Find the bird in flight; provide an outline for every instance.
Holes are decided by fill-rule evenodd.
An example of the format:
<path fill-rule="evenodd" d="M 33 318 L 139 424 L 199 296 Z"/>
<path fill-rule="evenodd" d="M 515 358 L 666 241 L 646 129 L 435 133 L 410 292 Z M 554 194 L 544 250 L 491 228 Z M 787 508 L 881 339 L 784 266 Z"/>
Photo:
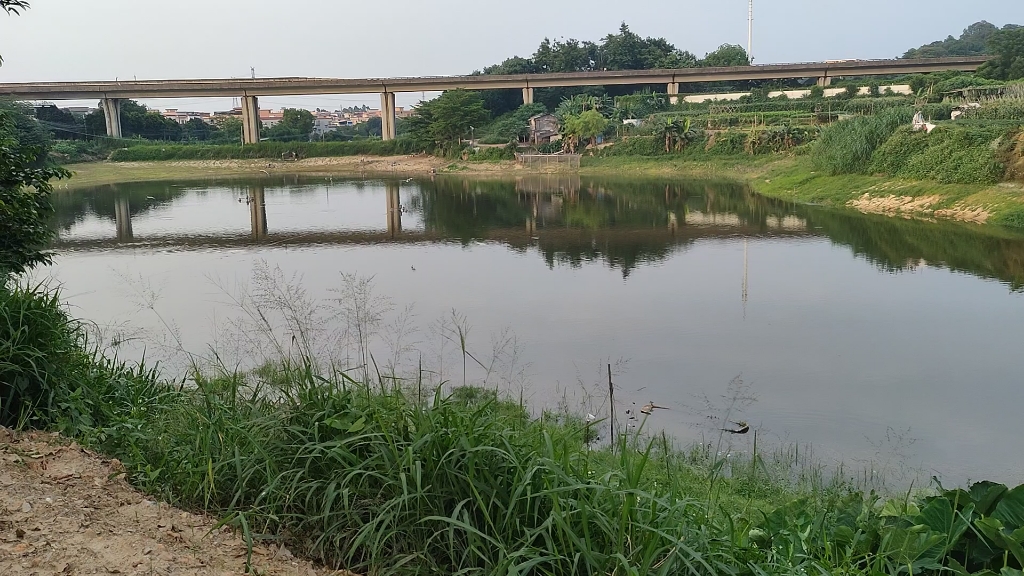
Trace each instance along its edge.
<path fill-rule="evenodd" d="M 737 422 L 731 422 L 738 427 L 733 429 L 727 428 L 723 428 L 720 430 L 733 434 L 746 434 L 749 432 L 750 428 L 747 422 L 743 421 Z"/>

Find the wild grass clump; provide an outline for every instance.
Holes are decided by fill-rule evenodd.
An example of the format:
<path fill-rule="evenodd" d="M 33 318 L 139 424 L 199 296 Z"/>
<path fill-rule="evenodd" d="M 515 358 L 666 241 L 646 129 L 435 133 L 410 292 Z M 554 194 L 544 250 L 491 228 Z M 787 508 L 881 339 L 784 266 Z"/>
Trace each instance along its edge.
<path fill-rule="evenodd" d="M 929 133 L 915 132 L 909 127 L 902 127 L 874 153 L 870 171 L 907 179 L 930 180 L 945 184 L 994 184 L 1001 180 L 1005 172 L 1005 166 L 998 160 L 994 143 L 997 138 L 997 131 L 960 126 L 941 126 Z"/>
<path fill-rule="evenodd" d="M 407 139 L 398 139 L 390 141 L 368 140 L 341 142 L 263 142 L 246 146 L 189 144 L 185 145 L 142 144 L 116 150 L 110 154 L 110 160 L 117 162 L 143 161 L 180 160 L 259 159 L 277 159 L 294 154 L 299 158 L 365 155 L 382 156 L 409 154 L 417 151 L 414 143 Z"/>
<path fill-rule="evenodd" d="M 869 168 L 872 156 L 877 148 L 887 141 L 901 125 L 909 124 L 913 114 L 910 109 L 892 109 L 873 116 L 857 117 L 839 122 L 823 130 L 812 151 L 811 157 L 816 168 L 831 175 L 866 173 Z"/>

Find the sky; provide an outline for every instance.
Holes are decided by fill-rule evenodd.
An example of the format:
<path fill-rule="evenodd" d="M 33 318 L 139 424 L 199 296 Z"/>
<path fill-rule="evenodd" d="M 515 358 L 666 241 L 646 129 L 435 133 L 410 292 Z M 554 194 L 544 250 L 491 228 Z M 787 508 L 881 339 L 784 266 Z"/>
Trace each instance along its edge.
<path fill-rule="evenodd" d="M 515 55 L 529 57 L 544 37 L 595 40 L 616 31 L 623 21 L 641 36 L 663 37 L 681 49 L 702 56 L 724 43 L 747 45 L 747 0 L 517 0 L 389 0 L 385 2 L 357 2 L 350 0 L 31 0 L 31 9 L 19 16 L 0 16 L 0 82 L 184 78 L 221 78 L 258 76 L 375 77 L 466 74 Z M 895 57 L 912 47 L 960 33 L 975 21 L 1024 24 L 1024 11 L 1019 0 L 864 0 L 840 3 L 833 0 L 755 0 L 753 53 L 756 64 Z M 379 107 L 379 96 L 339 96 L 261 98 L 261 107 L 337 108 L 360 104 Z M 230 109 L 231 99 L 144 100 L 153 108 L 175 107 L 185 110 Z M 398 104 L 408 106 L 431 94 L 398 94 Z"/>

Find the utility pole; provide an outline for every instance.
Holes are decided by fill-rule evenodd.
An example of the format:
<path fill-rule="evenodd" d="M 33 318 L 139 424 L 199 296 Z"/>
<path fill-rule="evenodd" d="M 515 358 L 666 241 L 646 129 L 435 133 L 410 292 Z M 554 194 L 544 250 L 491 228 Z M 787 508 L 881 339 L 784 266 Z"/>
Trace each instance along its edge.
<path fill-rule="evenodd" d="M 753 15 L 753 0 L 748 0 L 748 33 L 747 54 L 751 64 L 753 63 L 752 48 Z"/>
<path fill-rule="evenodd" d="M 254 67 L 252 67 L 250 68 L 251 74 L 251 78 L 254 79 L 255 79 L 255 74 Z"/>

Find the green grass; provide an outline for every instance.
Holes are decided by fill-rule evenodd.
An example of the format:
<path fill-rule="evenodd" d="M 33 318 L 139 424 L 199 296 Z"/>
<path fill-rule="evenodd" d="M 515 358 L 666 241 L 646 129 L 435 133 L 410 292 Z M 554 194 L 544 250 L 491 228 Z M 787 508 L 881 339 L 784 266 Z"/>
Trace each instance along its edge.
<path fill-rule="evenodd" d="M 405 154 L 417 151 L 410 141 L 402 139 L 388 141 L 370 140 L 343 142 L 264 142 L 245 146 L 233 145 L 179 144 L 165 144 L 155 143 L 134 145 L 116 150 L 110 155 L 110 159 L 115 162 L 181 160 L 253 159 L 260 158 L 281 159 L 283 154 L 295 152 L 299 157 L 323 157 L 365 155 L 382 156 Z"/>
<path fill-rule="evenodd" d="M 791 453 L 781 450 L 737 460 L 722 456 L 723 440 L 681 452 L 665 437 L 633 432 L 618 436 L 611 447 L 590 444 L 602 422 L 588 422 L 566 411 L 533 417 L 520 403 L 504 400 L 493 390 L 431 386 L 422 377 L 407 381 L 379 373 L 364 382 L 306 360 L 270 362 L 250 373 L 194 373 L 188 382 L 165 382 L 154 372 L 113 362 L 90 352 L 79 324 L 67 316 L 55 292 L 7 287 L 1 304 L 6 324 L 0 366 L 23 368 L 56 350 L 75 360 L 66 366 L 45 366 L 36 397 L 20 422 L 48 426 L 123 462 L 133 485 L 183 507 L 215 514 L 240 531 L 250 545 L 263 541 L 287 544 L 293 551 L 327 564 L 369 574 L 634 574 L 738 574 L 934 574 L 1004 568 L 1005 576 L 1017 576 L 1022 561 L 1013 548 L 1024 513 L 1024 490 L 982 484 L 970 492 L 944 492 L 887 499 L 853 489 L 851 484 L 805 462 L 793 484 Z M 962 531 L 956 513 L 977 530 Z M 33 340 L 10 337 L 24 332 L 41 335 Z"/>

